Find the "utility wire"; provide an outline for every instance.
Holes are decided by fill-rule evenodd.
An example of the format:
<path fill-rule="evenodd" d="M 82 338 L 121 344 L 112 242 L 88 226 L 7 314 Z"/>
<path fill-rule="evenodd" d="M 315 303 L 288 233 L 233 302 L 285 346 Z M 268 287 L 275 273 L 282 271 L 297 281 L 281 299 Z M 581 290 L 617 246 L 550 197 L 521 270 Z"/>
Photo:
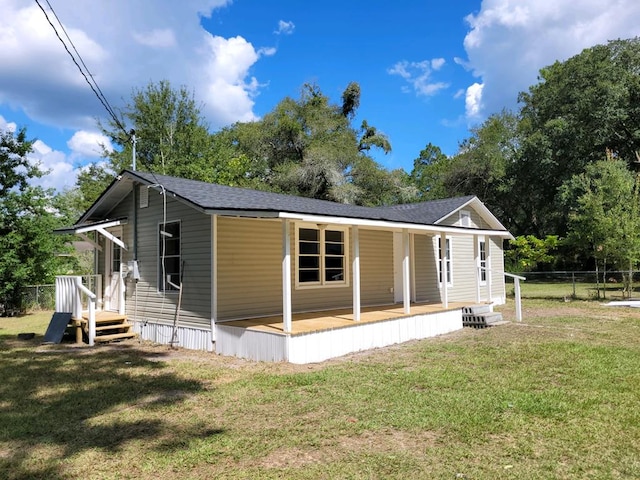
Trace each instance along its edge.
<path fill-rule="evenodd" d="M 116 126 L 125 134 L 127 141 L 132 141 L 134 134 L 133 130 L 128 132 L 118 117 L 92 75 L 56 13 L 49 0 L 45 0 L 48 6 L 76 55 L 77 55 L 77 60 L 51 20 L 47 12 L 39 0 L 34 0 L 42 11 L 57 37 L 93 92 L 110 116 Z M 157 179 L 153 170 L 144 158 L 140 160 L 145 164 L 156 181 L 156 183 L 160 183 Z"/>
<path fill-rule="evenodd" d="M 113 120 L 116 126 L 123 131 L 129 139 L 129 133 L 117 117 L 117 116 L 86 66 L 75 46 L 71 40 L 50 3 L 49 0 L 45 0 L 49 8 L 55 17 L 58 23 L 61 27 L 68 41 L 71 45 L 77 56 L 80 62 L 75 57 L 51 20 L 47 12 L 39 0 L 34 0 L 42 11 L 51 27 L 69 55 L 89 86 L 100 102 L 107 111 Z M 85 70 L 81 67 L 83 66 Z"/>

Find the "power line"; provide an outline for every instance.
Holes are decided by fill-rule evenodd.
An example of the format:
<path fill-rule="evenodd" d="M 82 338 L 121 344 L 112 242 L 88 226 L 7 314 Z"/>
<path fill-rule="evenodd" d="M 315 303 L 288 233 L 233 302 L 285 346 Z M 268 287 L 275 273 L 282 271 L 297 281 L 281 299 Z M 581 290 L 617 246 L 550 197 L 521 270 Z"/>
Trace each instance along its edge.
<path fill-rule="evenodd" d="M 75 57 L 62 37 L 39 0 L 35 0 L 56 35 L 91 89 L 110 116 L 116 126 L 125 134 L 127 141 L 133 141 L 134 154 L 133 167 L 135 171 L 135 134 L 134 130 L 128 131 L 121 122 L 86 65 L 51 4 L 49 0 L 45 0 L 48 6 L 76 55 Z M 153 176 L 155 179 L 155 174 L 150 166 L 145 159 L 141 159 Z"/>
<path fill-rule="evenodd" d="M 79 61 L 75 57 L 51 20 L 46 10 L 41 4 L 39 0 L 35 0 L 37 4 L 42 11 L 51 27 L 89 86 L 95 95 L 114 121 L 115 125 L 125 133 L 129 138 L 129 133 L 119 120 L 113 109 L 99 87 L 80 55 L 50 3 L 49 0 L 45 0 L 48 6 L 61 28 L 70 44 L 78 57 Z"/>

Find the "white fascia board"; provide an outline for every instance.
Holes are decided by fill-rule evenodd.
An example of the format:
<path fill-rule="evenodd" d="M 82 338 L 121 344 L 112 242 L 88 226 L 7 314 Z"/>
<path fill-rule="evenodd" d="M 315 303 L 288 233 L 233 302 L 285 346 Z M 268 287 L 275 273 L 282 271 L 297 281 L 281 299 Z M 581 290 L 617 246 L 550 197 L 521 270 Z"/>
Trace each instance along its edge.
<path fill-rule="evenodd" d="M 232 210 L 212 209 L 208 209 L 203 212 L 210 215 L 228 216 L 235 217 L 260 218 L 265 218 L 269 219 L 278 218 L 284 218 L 279 215 L 279 212 L 271 211 L 249 210 Z"/>
<path fill-rule="evenodd" d="M 127 224 L 129 222 L 125 219 L 118 219 L 120 220 L 115 220 L 107 222 L 101 222 L 93 225 L 89 225 L 73 229 L 73 232 L 69 232 L 72 233 L 79 234 L 88 232 L 93 231 L 98 231 L 102 229 L 110 228 L 116 226 Z"/>
<path fill-rule="evenodd" d="M 485 235 L 502 237 L 512 239 L 513 237 L 508 231 L 502 230 L 461 229 L 461 228 L 434 225 L 423 225 L 408 223 L 395 222 L 380 220 L 373 220 L 357 218 L 333 217 L 317 215 L 299 214 L 284 212 L 279 212 L 279 218 L 292 219 L 305 222 L 327 224 L 368 227 L 370 228 L 389 229 L 400 232 L 403 229 L 408 229 L 414 233 L 421 233 L 428 232 L 439 233 L 441 232 L 462 235 Z"/>
<path fill-rule="evenodd" d="M 491 225 L 495 227 L 496 230 L 506 230 L 506 229 L 493 213 L 485 206 L 483 202 L 478 199 L 477 197 L 473 197 L 462 205 L 448 213 L 434 223 L 438 224 L 448 218 L 453 214 L 471 205 L 477 210 L 481 217 Z M 513 239 L 513 236 L 508 237 Z"/>

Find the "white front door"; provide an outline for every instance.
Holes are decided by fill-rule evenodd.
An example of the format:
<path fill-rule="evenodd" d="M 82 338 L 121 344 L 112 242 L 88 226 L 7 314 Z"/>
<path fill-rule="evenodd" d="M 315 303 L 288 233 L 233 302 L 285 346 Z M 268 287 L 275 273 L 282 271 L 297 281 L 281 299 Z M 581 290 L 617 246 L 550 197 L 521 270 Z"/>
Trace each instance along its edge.
<path fill-rule="evenodd" d="M 107 239 L 105 251 L 105 285 L 104 300 L 105 310 L 114 311 L 119 311 L 120 307 L 120 301 L 122 284 L 121 279 L 122 248 L 114 242 Z M 122 231 L 120 229 L 110 232 L 116 237 L 122 239 Z"/>

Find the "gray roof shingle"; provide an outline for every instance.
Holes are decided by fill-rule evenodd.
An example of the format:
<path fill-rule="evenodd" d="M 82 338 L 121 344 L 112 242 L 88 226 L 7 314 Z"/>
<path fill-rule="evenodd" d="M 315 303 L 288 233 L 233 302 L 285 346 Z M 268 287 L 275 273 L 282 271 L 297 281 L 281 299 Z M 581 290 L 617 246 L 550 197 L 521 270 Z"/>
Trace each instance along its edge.
<path fill-rule="evenodd" d="M 384 207 L 367 207 L 344 204 L 322 200 L 220 185 L 199 181 L 137 171 L 125 170 L 122 174 L 144 183 L 162 185 L 166 190 L 203 210 L 223 210 L 296 213 L 376 220 L 431 225 L 475 198 L 471 196 Z"/>

